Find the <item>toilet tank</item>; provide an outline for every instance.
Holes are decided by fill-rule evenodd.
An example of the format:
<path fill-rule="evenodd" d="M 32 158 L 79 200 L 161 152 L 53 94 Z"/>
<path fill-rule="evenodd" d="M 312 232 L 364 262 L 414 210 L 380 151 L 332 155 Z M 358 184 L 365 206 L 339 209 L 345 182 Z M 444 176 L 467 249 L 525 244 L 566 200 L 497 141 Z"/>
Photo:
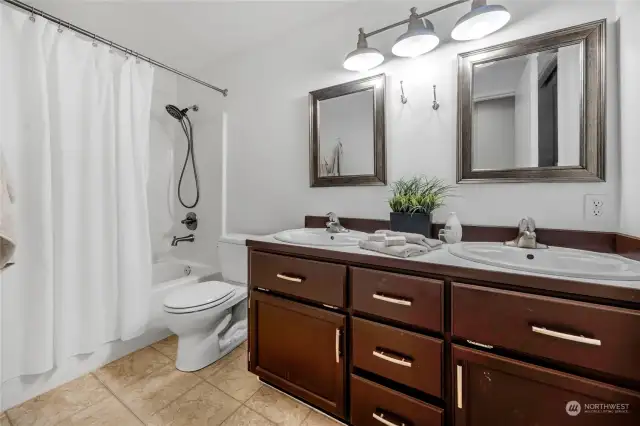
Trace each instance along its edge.
<path fill-rule="evenodd" d="M 220 237 L 218 244 L 218 255 L 222 274 L 225 281 L 231 281 L 243 284 L 247 284 L 248 280 L 248 250 L 246 244 L 246 240 L 252 236 L 241 234 L 227 234 Z"/>

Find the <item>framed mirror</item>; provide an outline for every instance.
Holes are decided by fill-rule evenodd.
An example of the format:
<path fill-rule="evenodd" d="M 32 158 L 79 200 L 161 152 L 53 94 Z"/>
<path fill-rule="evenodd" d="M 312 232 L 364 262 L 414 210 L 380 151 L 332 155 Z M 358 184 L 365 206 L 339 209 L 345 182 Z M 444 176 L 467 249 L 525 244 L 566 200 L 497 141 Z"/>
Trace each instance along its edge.
<path fill-rule="evenodd" d="M 386 185 L 385 109 L 385 74 L 374 76 L 310 92 L 309 97 L 310 129 L 310 187 L 377 185 Z"/>
<path fill-rule="evenodd" d="M 458 55 L 458 94 L 457 181 L 463 182 L 605 181 L 605 125 L 606 121 L 605 64 L 605 20 L 601 20 Z"/>

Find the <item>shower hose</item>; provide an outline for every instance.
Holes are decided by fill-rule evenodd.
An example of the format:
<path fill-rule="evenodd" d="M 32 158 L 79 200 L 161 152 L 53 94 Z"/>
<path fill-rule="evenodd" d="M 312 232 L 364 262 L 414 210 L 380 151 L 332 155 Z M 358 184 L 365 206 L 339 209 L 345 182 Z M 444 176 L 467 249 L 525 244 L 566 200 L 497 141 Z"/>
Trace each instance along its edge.
<path fill-rule="evenodd" d="M 200 196 L 199 177 L 195 161 L 195 157 L 193 135 L 193 126 L 188 116 L 185 113 L 180 122 L 187 139 L 187 152 L 180 176 L 178 186 L 178 198 L 181 204 L 186 208 L 193 208 L 198 204 Z M 196 198 L 192 205 L 187 205 L 182 198 L 182 183 L 189 159 L 191 159 L 195 182 L 196 192 Z"/>

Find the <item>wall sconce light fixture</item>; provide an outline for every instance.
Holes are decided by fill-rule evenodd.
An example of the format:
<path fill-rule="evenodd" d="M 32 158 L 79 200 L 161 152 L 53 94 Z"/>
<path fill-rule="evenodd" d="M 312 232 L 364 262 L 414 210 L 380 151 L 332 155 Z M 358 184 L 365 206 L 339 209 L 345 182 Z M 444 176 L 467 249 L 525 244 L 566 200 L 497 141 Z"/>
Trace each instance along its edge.
<path fill-rule="evenodd" d="M 415 57 L 426 53 L 436 48 L 440 41 L 431 22 L 425 17 L 471 0 L 459 0 L 418 15 L 416 7 L 411 8 L 409 18 L 365 34 L 363 27 L 359 29 L 357 48 L 346 56 L 344 62 L 344 68 L 353 71 L 365 71 L 380 65 L 384 60 L 384 56 L 376 49 L 368 46 L 367 38 L 404 24 L 408 24 L 408 30 L 397 39 L 392 49 L 394 55 L 402 57 Z M 456 24 L 451 34 L 452 38 L 456 40 L 472 40 L 481 38 L 498 30 L 506 25 L 510 19 L 510 13 L 501 5 L 487 5 L 487 0 L 473 0 L 470 12 L 461 17 Z"/>

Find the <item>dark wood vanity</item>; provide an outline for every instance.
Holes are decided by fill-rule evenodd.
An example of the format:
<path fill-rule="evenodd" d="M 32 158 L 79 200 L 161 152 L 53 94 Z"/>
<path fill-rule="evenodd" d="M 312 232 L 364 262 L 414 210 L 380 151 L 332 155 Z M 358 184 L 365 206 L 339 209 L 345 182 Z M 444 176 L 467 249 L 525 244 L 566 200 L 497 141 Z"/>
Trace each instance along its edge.
<path fill-rule="evenodd" d="M 439 268 L 421 262 L 248 240 L 250 296 L 249 367 L 261 379 L 353 426 L 520 425 L 640 425 L 640 289 L 624 288 L 557 279 L 456 268 Z M 628 410 L 624 413 L 593 413 L 594 410 Z M 572 400 L 580 403 L 580 412 L 576 415 Z M 589 404 L 619 404 L 602 408 Z"/>

